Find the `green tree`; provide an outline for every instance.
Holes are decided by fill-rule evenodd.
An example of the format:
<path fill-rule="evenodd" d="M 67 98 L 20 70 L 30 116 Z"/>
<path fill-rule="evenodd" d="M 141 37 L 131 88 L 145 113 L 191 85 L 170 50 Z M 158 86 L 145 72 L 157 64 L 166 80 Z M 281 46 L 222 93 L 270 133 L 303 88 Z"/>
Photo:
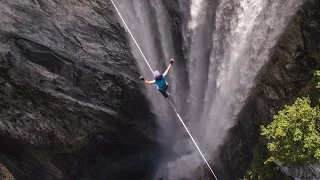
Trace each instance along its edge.
<path fill-rule="evenodd" d="M 320 85 L 320 71 L 317 71 L 315 76 L 311 79 L 305 89 L 307 91 L 302 91 L 302 94 L 300 95 L 308 95 L 310 98 L 311 102 L 311 106 L 313 107 L 317 105 L 320 105 L 319 100 L 320 102 L 320 95 L 319 91 Z"/>
<path fill-rule="evenodd" d="M 273 162 L 278 161 L 287 165 L 301 165 L 307 162 L 315 163 L 319 164 L 320 156 L 320 112 L 318 107 L 311 107 L 310 104 L 311 103 L 309 97 L 307 98 L 298 98 L 293 105 L 289 106 L 285 106 L 284 110 L 278 112 L 278 114 L 274 116 L 274 121 L 266 127 L 261 126 L 261 135 L 265 136 L 269 140 L 268 147 L 271 155 L 266 162 Z"/>
<path fill-rule="evenodd" d="M 320 71 L 315 72 L 317 73 L 317 76 L 319 79 L 320 75 Z M 317 87 L 319 90 L 320 88 L 320 82 L 318 82 Z"/>
<path fill-rule="evenodd" d="M 255 147 L 253 153 L 253 160 L 251 164 L 250 170 L 248 170 L 244 178 L 246 180 L 289 180 L 290 178 L 285 175 L 276 164 L 272 162 L 267 164 L 263 164 L 267 159 L 269 157 L 270 153 L 267 148 L 266 145 L 261 142 L 259 142 Z"/>

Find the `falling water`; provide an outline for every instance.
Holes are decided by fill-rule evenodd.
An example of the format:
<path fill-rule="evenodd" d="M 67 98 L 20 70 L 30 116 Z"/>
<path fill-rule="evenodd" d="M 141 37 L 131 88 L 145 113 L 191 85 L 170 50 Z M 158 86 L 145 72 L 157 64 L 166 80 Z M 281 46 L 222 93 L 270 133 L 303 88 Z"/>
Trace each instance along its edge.
<path fill-rule="evenodd" d="M 175 64 L 169 77 L 170 91 L 176 106 L 181 111 L 182 115 L 187 121 L 187 125 L 207 158 L 213 161 L 218 154 L 218 147 L 227 135 L 227 130 L 234 125 L 235 117 L 242 107 L 254 84 L 254 80 L 261 67 L 268 61 L 271 51 L 290 19 L 295 13 L 302 1 L 297 0 L 184 0 L 170 1 L 150 0 L 117 0 L 116 3 L 125 20 L 153 68 L 164 71 L 170 57 L 176 57 L 171 35 L 170 17 L 163 2 L 176 4 L 182 18 L 181 31 L 184 42 L 180 48 L 184 54 L 184 58 L 175 60 L 182 62 L 187 69 L 182 69 Z M 204 164 L 182 127 L 176 119 L 167 101 L 156 91 L 155 87 L 148 86 L 146 93 L 153 105 L 153 110 L 157 117 L 161 130 L 159 137 L 164 146 L 171 147 L 173 156 L 165 161 L 159 172 L 168 179 L 189 178 L 193 176 L 196 168 Z M 132 41 L 132 50 L 142 74 L 147 79 L 153 79 L 152 74 L 142 58 Z M 189 77 L 186 85 L 181 83 L 185 82 L 185 77 Z"/>

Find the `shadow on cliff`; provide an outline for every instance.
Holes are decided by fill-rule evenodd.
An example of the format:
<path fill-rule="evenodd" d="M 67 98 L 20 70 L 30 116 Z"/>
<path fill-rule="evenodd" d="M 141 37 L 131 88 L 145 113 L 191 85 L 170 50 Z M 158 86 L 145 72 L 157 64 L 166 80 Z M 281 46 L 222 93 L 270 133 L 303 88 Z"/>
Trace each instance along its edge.
<path fill-rule="evenodd" d="M 10 52 L 1 54 L 0 65 L 1 102 L 0 143 L 0 162 L 8 168 L 17 179 L 30 179 L 34 180 L 51 179 L 83 179 L 98 180 L 113 179 L 122 180 L 150 178 L 156 167 L 159 152 L 151 130 L 157 126 L 152 121 L 153 115 L 140 107 L 140 103 L 147 106 L 147 102 L 134 83 L 128 84 L 120 78 L 122 77 L 109 68 L 99 64 L 77 61 L 64 55 L 57 53 L 46 47 L 20 37 L 13 37 L 9 40 Z"/>

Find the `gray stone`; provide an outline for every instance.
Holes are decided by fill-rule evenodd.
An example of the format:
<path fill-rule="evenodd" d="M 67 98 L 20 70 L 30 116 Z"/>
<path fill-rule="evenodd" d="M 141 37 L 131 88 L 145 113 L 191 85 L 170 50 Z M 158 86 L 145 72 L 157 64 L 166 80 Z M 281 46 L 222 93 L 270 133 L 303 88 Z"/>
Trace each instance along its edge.
<path fill-rule="evenodd" d="M 252 153 L 254 145 L 259 141 L 260 131 L 260 126 L 268 124 L 272 121 L 273 115 L 284 107 L 284 105 L 293 103 L 295 99 L 299 96 L 313 76 L 314 70 L 319 69 L 319 63 L 306 52 L 320 52 L 317 44 L 320 44 L 319 33 L 310 29 L 308 24 L 313 22 L 312 19 L 319 21 L 319 2 L 310 0 L 301 7 L 296 17 L 294 17 L 281 37 L 270 60 L 262 69 L 256 79 L 257 85 L 253 88 L 252 92 L 240 114 L 238 116 L 238 124 L 231 130 L 231 134 L 229 138 L 221 148 L 221 152 L 220 159 L 223 167 L 217 168 L 225 175 L 225 179 L 233 180 L 243 178 L 250 165 L 252 158 Z M 299 179 L 297 174 L 307 175 L 308 178 L 313 179 L 319 176 L 318 172 L 312 170 L 306 167 L 298 169 L 293 169 L 293 171 L 287 171 L 287 174 L 293 178 Z M 307 19 L 309 21 L 302 22 Z M 317 172 L 312 174 L 311 172 Z"/>
<path fill-rule="evenodd" d="M 0 5 L 0 137 L 0 153 L 9 160 L 0 159 L 0 163 L 4 164 L 13 174 L 18 179 L 75 179 L 83 177 L 95 179 L 108 179 L 112 178 L 127 179 L 137 179 L 148 176 L 155 166 L 151 159 L 157 156 L 155 134 L 156 127 L 153 115 L 149 110 L 147 101 L 141 92 L 138 83 L 138 72 L 126 40 L 125 31 L 120 25 L 109 1 L 98 0 L 94 1 L 74 0 L 61 1 L 51 0 L 1 0 Z"/>

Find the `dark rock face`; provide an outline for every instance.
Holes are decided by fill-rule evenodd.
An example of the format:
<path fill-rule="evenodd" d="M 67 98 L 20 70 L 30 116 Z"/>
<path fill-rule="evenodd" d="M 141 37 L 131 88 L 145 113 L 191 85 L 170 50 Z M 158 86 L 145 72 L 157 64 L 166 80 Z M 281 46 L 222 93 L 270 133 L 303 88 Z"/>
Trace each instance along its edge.
<path fill-rule="evenodd" d="M 138 179 L 147 178 L 155 166 L 152 161 L 156 161 L 155 124 L 151 113 L 148 108 L 148 103 L 139 90 L 137 79 L 138 73 L 125 38 L 125 33 L 118 22 L 109 2 L 100 0 L 95 1 L 73 0 L 61 1 L 49 0 L 5 0 L 0 2 L 0 148 L 0 162 L 13 174 L 16 179 L 36 179 Z"/>
<path fill-rule="evenodd" d="M 296 97 L 301 94 L 301 90 L 305 88 L 314 75 L 315 70 L 319 68 L 319 62 L 313 55 L 314 52 L 320 52 L 320 35 L 319 31 L 314 31 L 311 27 L 316 25 L 320 27 L 319 17 L 320 2 L 311 0 L 306 2 L 301 8 L 297 15 L 288 26 L 278 43 L 270 60 L 261 71 L 257 79 L 257 84 L 243 109 L 238 118 L 238 124 L 231 131 L 230 139 L 222 146 L 221 151 L 220 159 L 223 166 L 222 170 L 225 176 L 224 179 L 236 179 L 243 178 L 244 174 L 249 167 L 252 157 L 252 151 L 255 144 L 259 139 L 260 129 L 260 125 L 264 125 L 269 124 L 272 120 L 273 115 L 283 108 L 285 104 L 293 103 Z M 315 14 L 312 16 L 308 15 Z"/>

